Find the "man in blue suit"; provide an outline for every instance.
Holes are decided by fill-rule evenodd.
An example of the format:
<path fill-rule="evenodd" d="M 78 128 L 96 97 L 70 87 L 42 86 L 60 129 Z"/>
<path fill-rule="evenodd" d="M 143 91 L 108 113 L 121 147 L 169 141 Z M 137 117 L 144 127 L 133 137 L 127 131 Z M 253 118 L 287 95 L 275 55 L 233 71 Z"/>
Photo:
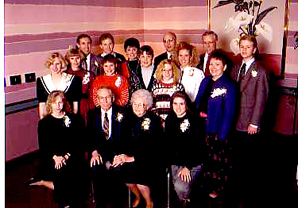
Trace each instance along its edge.
<path fill-rule="evenodd" d="M 120 146 L 119 141 L 122 123 L 121 124 L 124 114 L 116 105 L 112 105 L 115 99 L 111 89 L 105 88 L 100 88 L 96 90 L 100 107 L 90 111 L 88 117 L 88 130 L 91 140 L 89 150 L 91 154 L 90 165 L 92 168 L 92 175 L 94 190 L 94 194 L 97 205 L 97 207 L 106 207 L 107 200 L 121 203 L 121 198 L 124 185 L 120 180 L 115 169 L 112 165 L 114 156 L 119 154 L 120 150 L 119 151 Z M 114 198 L 110 198 L 112 195 Z M 115 200 L 116 196 L 118 200 Z M 119 204 L 117 206 L 122 207 Z"/>

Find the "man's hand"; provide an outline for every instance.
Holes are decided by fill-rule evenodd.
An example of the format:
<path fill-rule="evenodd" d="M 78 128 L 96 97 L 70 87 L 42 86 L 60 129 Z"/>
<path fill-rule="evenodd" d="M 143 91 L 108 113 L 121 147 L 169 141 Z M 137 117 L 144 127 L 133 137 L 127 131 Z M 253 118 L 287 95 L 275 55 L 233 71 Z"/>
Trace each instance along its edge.
<path fill-rule="evenodd" d="M 92 167 L 96 165 L 97 164 L 99 165 L 103 163 L 103 161 L 101 155 L 96 151 L 98 150 L 96 150 L 92 152 L 92 157 L 90 161 L 90 167 Z"/>

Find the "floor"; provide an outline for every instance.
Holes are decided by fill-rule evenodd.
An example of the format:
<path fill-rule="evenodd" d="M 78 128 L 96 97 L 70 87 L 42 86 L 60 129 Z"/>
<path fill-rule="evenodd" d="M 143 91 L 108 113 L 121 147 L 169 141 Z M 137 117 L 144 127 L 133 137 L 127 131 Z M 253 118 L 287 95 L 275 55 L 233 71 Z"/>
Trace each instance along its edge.
<path fill-rule="evenodd" d="M 295 174 L 295 167 L 297 159 L 298 145 L 298 137 L 276 135 L 272 135 L 267 138 L 264 150 L 266 157 L 264 165 L 267 171 L 264 179 L 262 185 L 255 188 L 259 194 L 257 201 L 249 200 L 247 204 L 241 197 L 241 191 L 232 188 L 226 198 L 222 203 L 210 201 L 204 194 L 197 193 L 194 199 L 195 202 L 193 207 L 202 208 L 222 208 L 220 207 L 237 208 L 257 207 L 268 208 L 283 208 L 298 207 L 298 190 L 294 188 Z M 44 188 L 32 189 L 25 188 L 24 183 L 28 179 L 36 172 L 36 168 L 38 164 L 38 160 L 37 153 L 31 153 L 13 161 L 6 163 L 5 188 L 5 200 L 6 208 L 57 208 L 58 206 L 53 200 L 52 192 Z M 162 196 L 161 201 L 156 207 L 161 207 L 174 208 L 178 207 L 175 195 L 171 187 L 170 207 L 167 206 L 167 196 L 166 189 L 160 189 L 164 191 L 156 195 Z M 94 207 L 91 198 L 86 201 L 84 207 L 89 208 Z M 128 207 L 128 201 L 125 206 Z"/>

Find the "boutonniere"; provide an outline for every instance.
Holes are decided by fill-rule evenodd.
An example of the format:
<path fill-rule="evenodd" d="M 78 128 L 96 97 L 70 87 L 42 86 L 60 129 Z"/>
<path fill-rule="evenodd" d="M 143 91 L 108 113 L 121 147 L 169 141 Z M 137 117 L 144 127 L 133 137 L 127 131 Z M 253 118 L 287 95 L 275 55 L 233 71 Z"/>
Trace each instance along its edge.
<path fill-rule="evenodd" d="M 180 124 L 180 128 L 182 132 L 184 132 L 189 129 L 190 125 L 189 120 L 188 119 L 184 119 L 182 123 Z"/>
<path fill-rule="evenodd" d="M 221 88 L 217 88 L 213 90 L 211 96 L 211 98 L 213 98 L 227 93 L 227 89 Z"/>
<path fill-rule="evenodd" d="M 118 122 L 121 122 L 124 116 L 122 116 L 124 115 L 118 112 L 116 119 Z"/>
<path fill-rule="evenodd" d="M 63 118 L 65 126 L 68 127 L 69 127 L 69 125 L 71 124 L 71 120 L 70 119 L 66 114 Z"/>
<path fill-rule="evenodd" d="M 151 121 L 150 118 L 145 118 L 143 122 L 142 123 L 142 128 L 145 130 L 149 130 L 150 125 Z"/>
<path fill-rule="evenodd" d="M 251 75 L 252 77 L 256 77 L 258 74 L 258 73 L 255 69 L 251 71 Z"/>
<path fill-rule="evenodd" d="M 88 84 L 90 80 L 90 74 L 88 71 L 84 76 L 82 82 L 82 84 Z"/>
<path fill-rule="evenodd" d="M 194 69 L 190 69 L 189 72 L 189 76 L 193 76 L 194 74 Z"/>
<path fill-rule="evenodd" d="M 115 84 L 115 86 L 118 87 L 120 87 L 121 83 L 121 77 L 120 76 L 116 79 Z"/>

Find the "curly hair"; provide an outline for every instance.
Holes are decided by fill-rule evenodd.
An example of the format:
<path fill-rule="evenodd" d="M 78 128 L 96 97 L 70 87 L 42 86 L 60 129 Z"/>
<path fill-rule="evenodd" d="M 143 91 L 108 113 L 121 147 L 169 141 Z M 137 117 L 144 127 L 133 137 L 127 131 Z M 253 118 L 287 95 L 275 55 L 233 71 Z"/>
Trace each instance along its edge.
<path fill-rule="evenodd" d="M 140 89 L 136 91 L 132 94 L 131 99 L 131 103 L 132 105 L 134 101 L 138 98 L 143 98 L 144 101 L 146 105 L 149 109 L 151 108 L 153 104 L 153 100 L 152 93 L 145 89 Z"/>
<path fill-rule="evenodd" d="M 181 50 L 185 50 L 189 51 L 190 58 L 190 62 L 189 65 L 193 67 L 196 67 L 198 63 L 198 55 L 195 47 L 192 45 L 184 41 L 182 42 L 181 42 L 177 45 L 176 54 L 174 58 L 176 62 L 180 67 L 179 58 L 179 51 Z"/>
<path fill-rule="evenodd" d="M 173 74 L 174 83 L 178 83 L 181 77 L 181 72 L 179 68 L 177 67 L 176 63 L 172 60 L 171 60 L 166 59 L 162 61 L 158 64 L 155 74 L 156 72 L 155 76 L 156 74 L 156 79 L 159 81 L 163 79 L 163 69 L 164 69 L 166 64 L 168 64 L 172 66 L 172 70 Z"/>
<path fill-rule="evenodd" d="M 52 53 L 51 53 L 45 63 L 46 68 L 50 68 L 50 66 L 54 63 L 56 58 L 58 58 L 60 60 L 61 66 L 62 69 L 66 67 L 67 65 L 67 63 L 63 56 L 58 52 L 54 52 Z"/>

